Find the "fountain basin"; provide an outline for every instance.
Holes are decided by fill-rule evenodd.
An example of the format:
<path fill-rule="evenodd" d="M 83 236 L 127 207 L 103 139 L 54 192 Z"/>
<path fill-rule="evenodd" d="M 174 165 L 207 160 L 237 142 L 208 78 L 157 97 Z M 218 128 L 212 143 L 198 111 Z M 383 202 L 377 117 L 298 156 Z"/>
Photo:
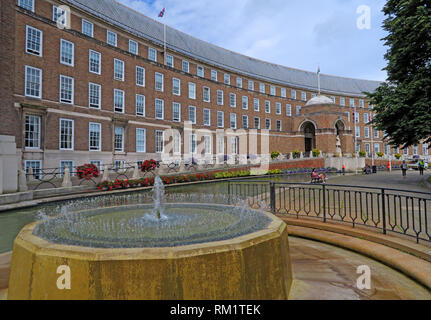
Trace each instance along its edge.
<path fill-rule="evenodd" d="M 233 235 L 229 239 L 164 247 L 103 248 L 73 245 L 52 242 L 35 235 L 35 231 L 42 222 L 30 224 L 24 228 L 16 238 L 14 245 L 8 295 L 8 299 L 57 300 L 213 300 L 238 300 L 287 299 L 291 288 L 292 274 L 289 252 L 287 227 L 285 223 L 273 215 L 261 212 L 268 219 L 268 223 L 260 230 L 237 236 Z M 56 272 L 59 266 L 66 266 L 70 268 L 70 290 L 60 290 L 57 286 L 57 280 L 61 275 Z M 230 206 L 219 206 L 231 211 Z"/>
<path fill-rule="evenodd" d="M 233 207 L 210 204 L 205 205 L 199 204 L 183 204 L 166 204 L 164 210 L 167 210 L 168 214 L 163 214 L 160 220 L 153 212 L 153 204 L 129 205 L 95 209 L 61 215 L 38 224 L 34 231 L 34 235 L 53 243 L 60 244 L 99 248 L 138 248 L 171 247 L 226 240 L 257 231 L 265 228 L 272 221 L 261 212 L 243 207 Z"/>

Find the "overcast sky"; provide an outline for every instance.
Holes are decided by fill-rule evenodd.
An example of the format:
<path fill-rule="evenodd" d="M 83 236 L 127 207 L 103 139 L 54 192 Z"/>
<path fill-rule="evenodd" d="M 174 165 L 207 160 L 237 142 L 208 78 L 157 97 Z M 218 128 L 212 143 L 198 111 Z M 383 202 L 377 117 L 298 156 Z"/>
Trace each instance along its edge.
<path fill-rule="evenodd" d="M 322 73 L 348 77 L 382 81 L 386 79 L 386 72 L 382 71 L 386 64 L 384 56 L 387 49 L 381 40 L 385 35 L 382 25 L 385 16 L 381 11 L 386 1 L 382 0 L 116 0 L 156 20 L 161 8 L 166 7 L 166 21 L 169 26 L 196 37 L 227 49 L 259 59 L 299 69 L 315 72 L 320 63 Z M 371 10 L 371 29 L 358 29 L 357 21 L 361 14 L 357 12 L 358 6 L 367 5 Z"/>

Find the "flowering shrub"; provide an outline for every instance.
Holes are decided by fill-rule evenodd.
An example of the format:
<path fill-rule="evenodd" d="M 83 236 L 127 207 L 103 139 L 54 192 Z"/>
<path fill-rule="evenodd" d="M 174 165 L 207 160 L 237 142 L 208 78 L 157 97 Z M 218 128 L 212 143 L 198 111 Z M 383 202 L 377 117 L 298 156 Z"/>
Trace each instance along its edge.
<path fill-rule="evenodd" d="M 141 171 L 144 172 L 148 172 L 156 169 L 157 167 L 157 162 L 155 160 L 151 159 L 152 160 L 147 160 L 142 163 L 141 167 Z"/>
<path fill-rule="evenodd" d="M 280 169 L 275 169 L 273 170 L 268 170 L 268 174 L 270 175 L 283 174 L 283 171 Z"/>
<path fill-rule="evenodd" d="M 114 187 L 114 186 L 113 182 L 105 181 L 102 182 L 96 187 L 100 190 L 106 190 L 111 191 Z"/>
<path fill-rule="evenodd" d="M 243 177 L 250 176 L 250 171 L 228 171 L 226 172 L 220 172 L 215 174 L 215 179 L 223 179 L 230 178 Z"/>
<path fill-rule="evenodd" d="M 96 165 L 92 164 L 83 164 L 85 165 L 76 168 L 76 173 L 79 179 L 82 179 L 89 180 L 93 178 L 96 178 L 100 176 L 100 173 Z"/>
<path fill-rule="evenodd" d="M 165 185 L 203 181 L 208 181 L 218 179 L 234 178 L 251 176 L 251 171 L 247 170 L 248 171 L 233 171 L 219 172 L 214 174 L 212 173 L 202 173 L 186 175 L 172 176 L 163 176 L 161 179 Z M 109 191 L 129 188 L 142 187 L 150 187 L 154 185 L 154 177 L 149 178 L 143 178 L 136 180 L 116 180 L 111 182 L 105 181 L 102 182 L 96 187 L 100 190 L 104 190 Z M 305 168 L 303 169 L 296 169 L 286 170 L 276 169 L 262 172 L 262 174 L 274 175 L 281 174 L 289 175 L 294 174 L 305 174 L 313 172 L 311 168 Z M 318 168 L 316 172 L 336 172 L 336 169 L 332 168 Z"/>
<path fill-rule="evenodd" d="M 102 182 L 96 187 L 100 190 L 112 191 L 113 190 L 124 189 L 138 187 L 150 187 L 154 185 L 154 178 L 144 178 L 136 180 L 116 180 L 111 182 L 105 181 Z M 161 177 L 164 184 L 173 184 L 189 182 L 203 181 L 210 180 L 214 180 L 214 174 L 193 174 L 191 175 L 177 176 L 165 177 L 167 176 Z"/>

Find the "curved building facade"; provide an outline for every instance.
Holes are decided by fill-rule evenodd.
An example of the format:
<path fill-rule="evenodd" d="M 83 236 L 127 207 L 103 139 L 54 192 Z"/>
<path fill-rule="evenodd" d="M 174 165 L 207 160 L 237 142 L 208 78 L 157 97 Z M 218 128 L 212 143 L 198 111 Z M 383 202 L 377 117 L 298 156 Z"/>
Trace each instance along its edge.
<path fill-rule="evenodd" d="M 0 134 L 14 136 L 23 168 L 53 168 L 81 165 L 85 163 L 106 164 L 141 161 L 151 158 L 160 159 L 168 144 L 174 154 L 182 154 L 187 147 L 192 153 L 205 155 L 239 153 L 254 153 L 238 136 L 251 131 L 257 134 L 258 154 L 264 144 L 268 147 L 266 152 L 278 151 L 284 154 L 297 150 L 307 153 L 314 149 L 330 154 L 335 153 L 338 135 L 344 155 L 359 150 L 363 150 L 370 154 L 374 151 L 394 154 L 395 150 L 384 144 L 382 133 L 375 130 L 369 125 L 373 112 L 363 93 L 375 90 L 380 82 L 321 75 L 321 97 L 318 93 L 316 74 L 258 60 L 224 49 L 168 27 L 166 52 L 163 41 L 164 25 L 112 0 L 14 0 L 1 2 L 2 21 L 0 57 L 1 71 L 0 111 L 3 119 Z M 418 145 L 407 152 L 422 154 L 427 146 Z M 217 131 L 229 130 L 231 137 L 217 138 Z M 175 129 L 175 134 L 166 136 L 168 129 Z"/>

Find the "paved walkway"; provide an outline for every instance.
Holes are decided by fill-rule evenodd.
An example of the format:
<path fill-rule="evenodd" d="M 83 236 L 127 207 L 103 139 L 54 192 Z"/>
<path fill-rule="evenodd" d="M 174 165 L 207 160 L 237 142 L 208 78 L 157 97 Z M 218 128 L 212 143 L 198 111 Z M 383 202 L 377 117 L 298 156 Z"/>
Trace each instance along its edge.
<path fill-rule="evenodd" d="M 294 280 L 290 297 L 293 300 L 423 300 L 431 300 L 431 292 L 404 275 L 376 261 L 356 253 L 330 245 L 289 236 L 289 244 Z M 370 267 L 372 272 L 372 285 L 371 290 L 360 291 L 356 286 L 356 281 L 359 276 L 356 272 L 357 266 L 366 265 Z M 3 255 L 2 260 L 4 268 L 0 268 L 0 278 L 7 279 L 9 275 L 10 255 Z M 5 299 L 7 282 L 5 280 L 0 287 L 0 300 Z"/>
<path fill-rule="evenodd" d="M 2 291 L 8 287 L 9 276 L 11 259 L 11 253 L 8 253 L 4 254 L 0 254 L 0 299 L 1 301 L 1 297 Z"/>
<path fill-rule="evenodd" d="M 411 191 L 430 192 L 431 194 L 431 189 L 426 185 L 425 180 L 431 176 L 431 170 L 425 171 L 425 176 L 420 176 L 418 171 L 407 171 L 407 179 L 403 179 L 401 171 L 385 172 L 380 172 L 376 174 L 370 175 L 343 176 L 333 177 L 328 180 L 328 184 L 335 184 L 359 186 L 373 186 L 385 188 L 389 188 L 407 190 Z"/>
<path fill-rule="evenodd" d="M 289 236 L 289 243 L 294 279 L 290 300 L 431 300 L 431 292 L 401 273 L 376 261 L 350 251 L 322 243 Z M 371 267 L 371 290 L 360 290 L 356 287 L 359 276 L 356 272 L 358 267 L 364 265 Z"/>

